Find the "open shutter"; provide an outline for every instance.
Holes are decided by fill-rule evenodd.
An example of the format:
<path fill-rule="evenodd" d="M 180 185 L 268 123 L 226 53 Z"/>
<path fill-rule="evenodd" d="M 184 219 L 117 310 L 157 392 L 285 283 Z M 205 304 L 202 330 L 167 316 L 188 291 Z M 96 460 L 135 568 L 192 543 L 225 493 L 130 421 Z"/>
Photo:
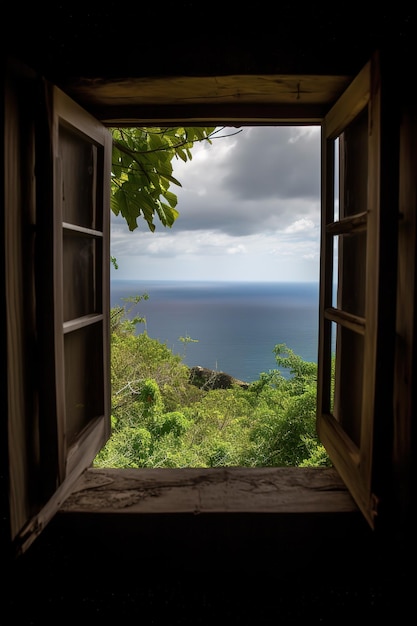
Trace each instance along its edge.
<path fill-rule="evenodd" d="M 17 367 L 8 375 L 9 429 L 10 532 L 16 554 L 24 552 L 53 516 L 84 469 L 89 466 L 110 435 L 110 413 L 109 282 L 110 264 L 109 247 L 111 136 L 108 130 L 59 90 L 36 77 L 17 79 L 32 84 L 33 102 L 24 102 L 12 76 L 8 112 L 11 121 L 10 144 L 23 146 L 20 127 L 30 129 L 31 150 L 21 152 L 19 160 L 28 162 L 35 172 L 35 180 L 28 183 L 31 212 L 23 205 L 17 184 L 7 184 L 6 195 L 10 201 L 8 221 L 11 238 L 9 263 L 16 266 L 9 288 L 9 295 L 25 293 L 26 302 L 10 301 L 9 312 L 11 331 L 9 349 L 16 361 L 16 347 L 22 345 L 21 368 Z M 21 232 L 30 234 L 30 247 L 18 246 L 19 256 L 14 251 Z M 24 406 L 18 399 L 25 389 L 32 401 Z M 24 291 L 21 287 L 24 282 L 30 282 L 31 288 Z"/>
<path fill-rule="evenodd" d="M 390 113 L 385 107 L 379 54 L 375 56 L 363 69 L 325 118 L 322 127 L 322 209 L 318 386 L 318 404 L 317 427 L 319 436 L 326 448 L 332 461 L 370 525 L 374 528 L 384 499 L 384 479 L 387 475 L 392 418 L 393 344 L 386 339 L 395 335 L 395 287 L 397 239 L 397 218 L 392 204 L 398 201 L 392 174 L 398 166 L 395 141 L 384 135 L 383 121 Z M 384 177 L 383 172 L 389 162 L 392 175 Z M 389 177 L 391 188 L 385 188 Z"/>
<path fill-rule="evenodd" d="M 109 222 L 111 137 L 107 130 L 61 92 L 54 88 L 53 152 L 54 166 L 54 271 L 55 317 L 55 372 L 58 391 L 57 396 L 59 474 L 63 479 L 78 469 L 81 459 L 84 466 L 89 465 L 110 434 L 109 410 L 109 277 L 110 267 Z"/>

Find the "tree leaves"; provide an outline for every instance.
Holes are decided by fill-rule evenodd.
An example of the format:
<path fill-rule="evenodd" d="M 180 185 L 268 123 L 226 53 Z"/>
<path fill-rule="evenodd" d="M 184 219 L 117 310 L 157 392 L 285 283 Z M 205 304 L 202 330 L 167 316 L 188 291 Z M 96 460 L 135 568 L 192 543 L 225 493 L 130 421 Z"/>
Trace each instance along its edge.
<path fill-rule="evenodd" d="M 180 214 L 175 208 L 178 202 L 177 197 L 170 189 L 171 184 L 181 187 L 181 183 L 173 176 L 172 158 L 179 158 L 185 162 L 192 159 L 191 151 L 195 142 L 206 141 L 211 143 L 211 137 L 215 131 L 215 127 L 181 128 L 158 128 L 118 128 L 112 129 L 113 144 L 111 186 L 111 209 L 116 216 L 120 215 L 125 219 L 130 231 L 138 229 L 138 219 L 143 218 L 151 232 L 155 231 L 155 216 L 164 227 L 171 227 Z"/>

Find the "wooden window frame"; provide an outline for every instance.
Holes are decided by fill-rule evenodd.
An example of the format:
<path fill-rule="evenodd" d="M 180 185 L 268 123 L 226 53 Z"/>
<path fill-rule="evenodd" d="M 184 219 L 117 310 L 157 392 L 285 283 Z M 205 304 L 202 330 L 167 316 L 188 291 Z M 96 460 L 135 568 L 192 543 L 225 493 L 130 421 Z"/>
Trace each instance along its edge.
<path fill-rule="evenodd" d="M 374 527 L 374 500 L 378 492 L 373 469 L 375 458 L 372 428 L 383 429 L 384 422 L 363 421 L 363 428 L 368 430 L 366 449 L 354 450 L 351 461 L 346 462 L 339 446 L 352 450 L 351 443 L 336 425 L 328 409 L 328 394 L 330 370 L 330 343 L 324 320 L 329 312 L 329 255 L 327 221 L 323 225 L 319 341 L 318 416 L 318 433 L 329 452 L 335 467 L 326 469 L 276 468 L 248 470 L 244 472 L 239 468 L 203 471 L 193 470 L 195 477 L 192 490 L 183 485 L 180 497 L 186 512 L 195 514 L 197 502 L 206 501 L 205 512 L 223 512 L 314 513 L 357 512 L 359 507 L 370 525 Z M 14 523 L 13 537 L 19 554 L 27 549 L 57 511 L 68 513 L 147 513 L 152 499 L 140 498 L 133 507 L 119 505 L 132 490 L 132 480 L 136 491 L 163 488 L 175 474 L 174 470 L 137 471 L 127 470 L 96 470 L 89 468 L 93 458 L 109 436 L 109 388 L 106 388 L 105 414 L 98 429 L 89 429 L 70 450 L 62 443 L 64 430 L 55 422 L 57 408 L 47 400 L 44 407 L 53 417 L 42 436 L 45 442 L 51 436 L 55 437 L 58 449 L 52 456 L 52 463 L 43 468 L 49 481 L 52 466 L 53 476 L 42 502 L 24 504 L 20 504 L 19 521 L 27 514 L 30 520 L 25 524 Z M 322 185 L 323 209 L 325 215 L 334 199 L 333 180 L 328 173 L 334 165 L 334 157 L 327 143 L 365 106 L 370 106 L 373 129 L 381 127 L 380 77 L 377 59 L 366 66 L 327 116 L 308 120 L 323 125 Z M 366 320 L 375 319 L 376 325 L 366 357 L 370 372 L 369 386 L 372 418 L 381 407 L 381 400 L 376 401 L 376 393 L 392 373 L 389 368 L 380 371 L 377 361 L 384 331 L 392 329 L 392 315 L 381 318 L 377 315 L 383 295 L 393 289 L 393 284 L 382 286 L 382 274 L 377 274 L 372 314 Z M 53 111 L 60 110 L 70 125 L 78 118 L 85 136 L 93 134 L 94 141 L 107 143 L 110 136 L 106 128 L 53 86 L 54 97 L 47 95 L 46 101 Z M 268 501 L 261 496 L 248 502 L 246 489 L 235 489 L 235 485 L 251 481 L 254 475 L 262 483 L 265 473 L 274 475 L 273 483 L 284 485 L 282 493 L 276 488 Z M 371 140 L 374 158 L 370 159 L 370 176 L 373 182 L 373 201 L 378 204 L 382 182 L 380 149 L 381 134 L 373 131 Z M 48 341 L 46 350 L 54 354 L 46 360 L 45 368 L 52 366 L 58 391 L 54 398 L 63 402 L 62 371 L 63 349 Z M 52 207 L 59 200 L 50 198 L 50 190 L 53 186 L 52 172 L 56 171 L 55 152 L 50 159 L 45 159 L 43 185 L 35 201 Z M 56 146 L 56 122 L 42 112 L 35 125 L 34 136 L 52 131 L 50 146 Z M 44 240 L 48 254 L 38 276 L 48 269 L 48 259 L 59 260 L 54 266 L 60 271 L 59 246 L 57 255 L 50 249 L 51 233 L 48 229 Z M 160 499 L 158 512 L 176 512 L 178 499 L 170 496 Z M 291 121 L 287 109 L 286 119 L 267 119 L 251 120 L 248 124 L 299 124 L 297 116 Z M 52 319 L 46 305 L 38 319 L 46 342 L 48 336 L 47 325 Z M 393 222 L 381 224 L 381 211 L 376 211 L 374 235 L 379 238 Z M 52 320 L 62 338 L 63 316 L 59 308 L 53 310 Z M 109 286 L 109 245 L 103 267 L 103 285 Z M 15 475 L 19 476 L 19 469 L 13 470 L 16 454 L 12 455 L 12 492 L 16 486 Z M 23 499 L 30 495 L 30 486 L 21 475 Z M 62 234 L 62 216 L 54 225 L 55 240 Z M 383 256 L 379 240 L 375 239 L 373 246 L 381 261 Z M 59 468 L 58 489 L 52 493 L 50 485 L 56 482 L 56 464 Z M 104 333 L 105 359 L 109 360 L 109 340 Z M 60 286 L 60 278 L 55 276 L 52 292 Z M 14 396 L 16 387 L 11 379 L 10 396 Z M 115 483 L 119 496 L 114 499 L 112 487 Z M 46 302 L 52 302 L 50 293 L 44 291 Z M 311 482 L 318 486 L 312 499 Z M 110 207 L 104 203 L 104 211 L 110 217 Z M 85 234 L 93 237 L 102 236 L 95 232 Z M 18 229 L 19 224 L 11 224 L 11 230 Z M 15 439 L 18 448 L 21 431 Z M 82 127 L 83 119 L 88 120 L 86 127 Z M 389 396 L 388 392 L 383 395 L 382 402 Z M 11 261 L 15 252 L 9 251 Z M 43 389 L 45 399 L 49 394 Z M 229 497 L 224 499 L 225 489 Z"/>

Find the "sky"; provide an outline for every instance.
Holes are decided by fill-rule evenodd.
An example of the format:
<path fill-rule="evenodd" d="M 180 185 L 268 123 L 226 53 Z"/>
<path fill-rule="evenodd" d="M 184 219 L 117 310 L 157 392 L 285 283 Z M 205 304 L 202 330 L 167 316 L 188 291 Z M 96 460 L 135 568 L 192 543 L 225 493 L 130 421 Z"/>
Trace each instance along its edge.
<path fill-rule="evenodd" d="M 111 214 L 111 254 L 117 259 L 118 269 L 111 268 L 111 279 L 160 280 L 182 280 L 296 282 L 319 280 L 320 186 L 320 127 L 249 127 L 220 129 L 210 145 L 206 142 L 193 145 L 191 161 L 173 160 L 173 174 L 181 183 L 181 187 L 171 184 L 170 190 L 177 195 L 179 216 L 171 228 L 165 227 L 156 219 L 156 230 L 152 234 L 143 218 L 138 220 L 138 228 L 131 233 L 122 217 Z"/>

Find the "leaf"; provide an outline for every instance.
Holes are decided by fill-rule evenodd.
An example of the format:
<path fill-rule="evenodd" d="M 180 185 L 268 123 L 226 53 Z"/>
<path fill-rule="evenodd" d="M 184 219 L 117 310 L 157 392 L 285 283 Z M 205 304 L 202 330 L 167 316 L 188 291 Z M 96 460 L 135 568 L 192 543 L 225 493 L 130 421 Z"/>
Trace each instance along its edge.
<path fill-rule="evenodd" d="M 178 200 L 177 196 L 171 192 L 168 191 L 164 193 L 164 197 L 167 201 L 169 203 L 170 207 L 175 208 L 173 207 L 177 206 Z"/>
<path fill-rule="evenodd" d="M 161 177 L 168 181 L 173 183 L 180 187 L 182 187 L 181 183 L 175 178 L 172 176 L 168 175 L 164 175 Z"/>
<path fill-rule="evenodd" d="M 215 127 L 178 127 L 168 128 L 152 127 L 146 128 L 138 127 L 111 129 L 113 140 L 111 193 L 111 209 L 115 215 L 122 215 L 132 232 L 138 227 L 138 219 L 141 215 L 153 233 L 155 229 L 154 217 L 158 218 L 164 226 L 171 227 L 180 214 L 175 208 L 178 203 L 177 196 L 169 190 L 171 184 L 182 187 L 181 182 L 173 176 L 172 158 L 180 158 L 185 162 L 192 159 L 192 149 L 195 141 L 210 141 L 210 135 L 215 131 Z M 161 198 L 166 200 L 167 204 L 162 203 Z"/>
<path fill-rule="evenodd" d="M 171 228 L 173 224 L 179 216 L 179 212 L 164 203 L 161 203 L 161 207 L 162 207 L 164 211 L 166 224 Z"/>
<path fill-rule="evenodd" d="M 181 149 L 177 149 L 177 154 L 185 163 L 187 160 L 187 154 Z"/>

